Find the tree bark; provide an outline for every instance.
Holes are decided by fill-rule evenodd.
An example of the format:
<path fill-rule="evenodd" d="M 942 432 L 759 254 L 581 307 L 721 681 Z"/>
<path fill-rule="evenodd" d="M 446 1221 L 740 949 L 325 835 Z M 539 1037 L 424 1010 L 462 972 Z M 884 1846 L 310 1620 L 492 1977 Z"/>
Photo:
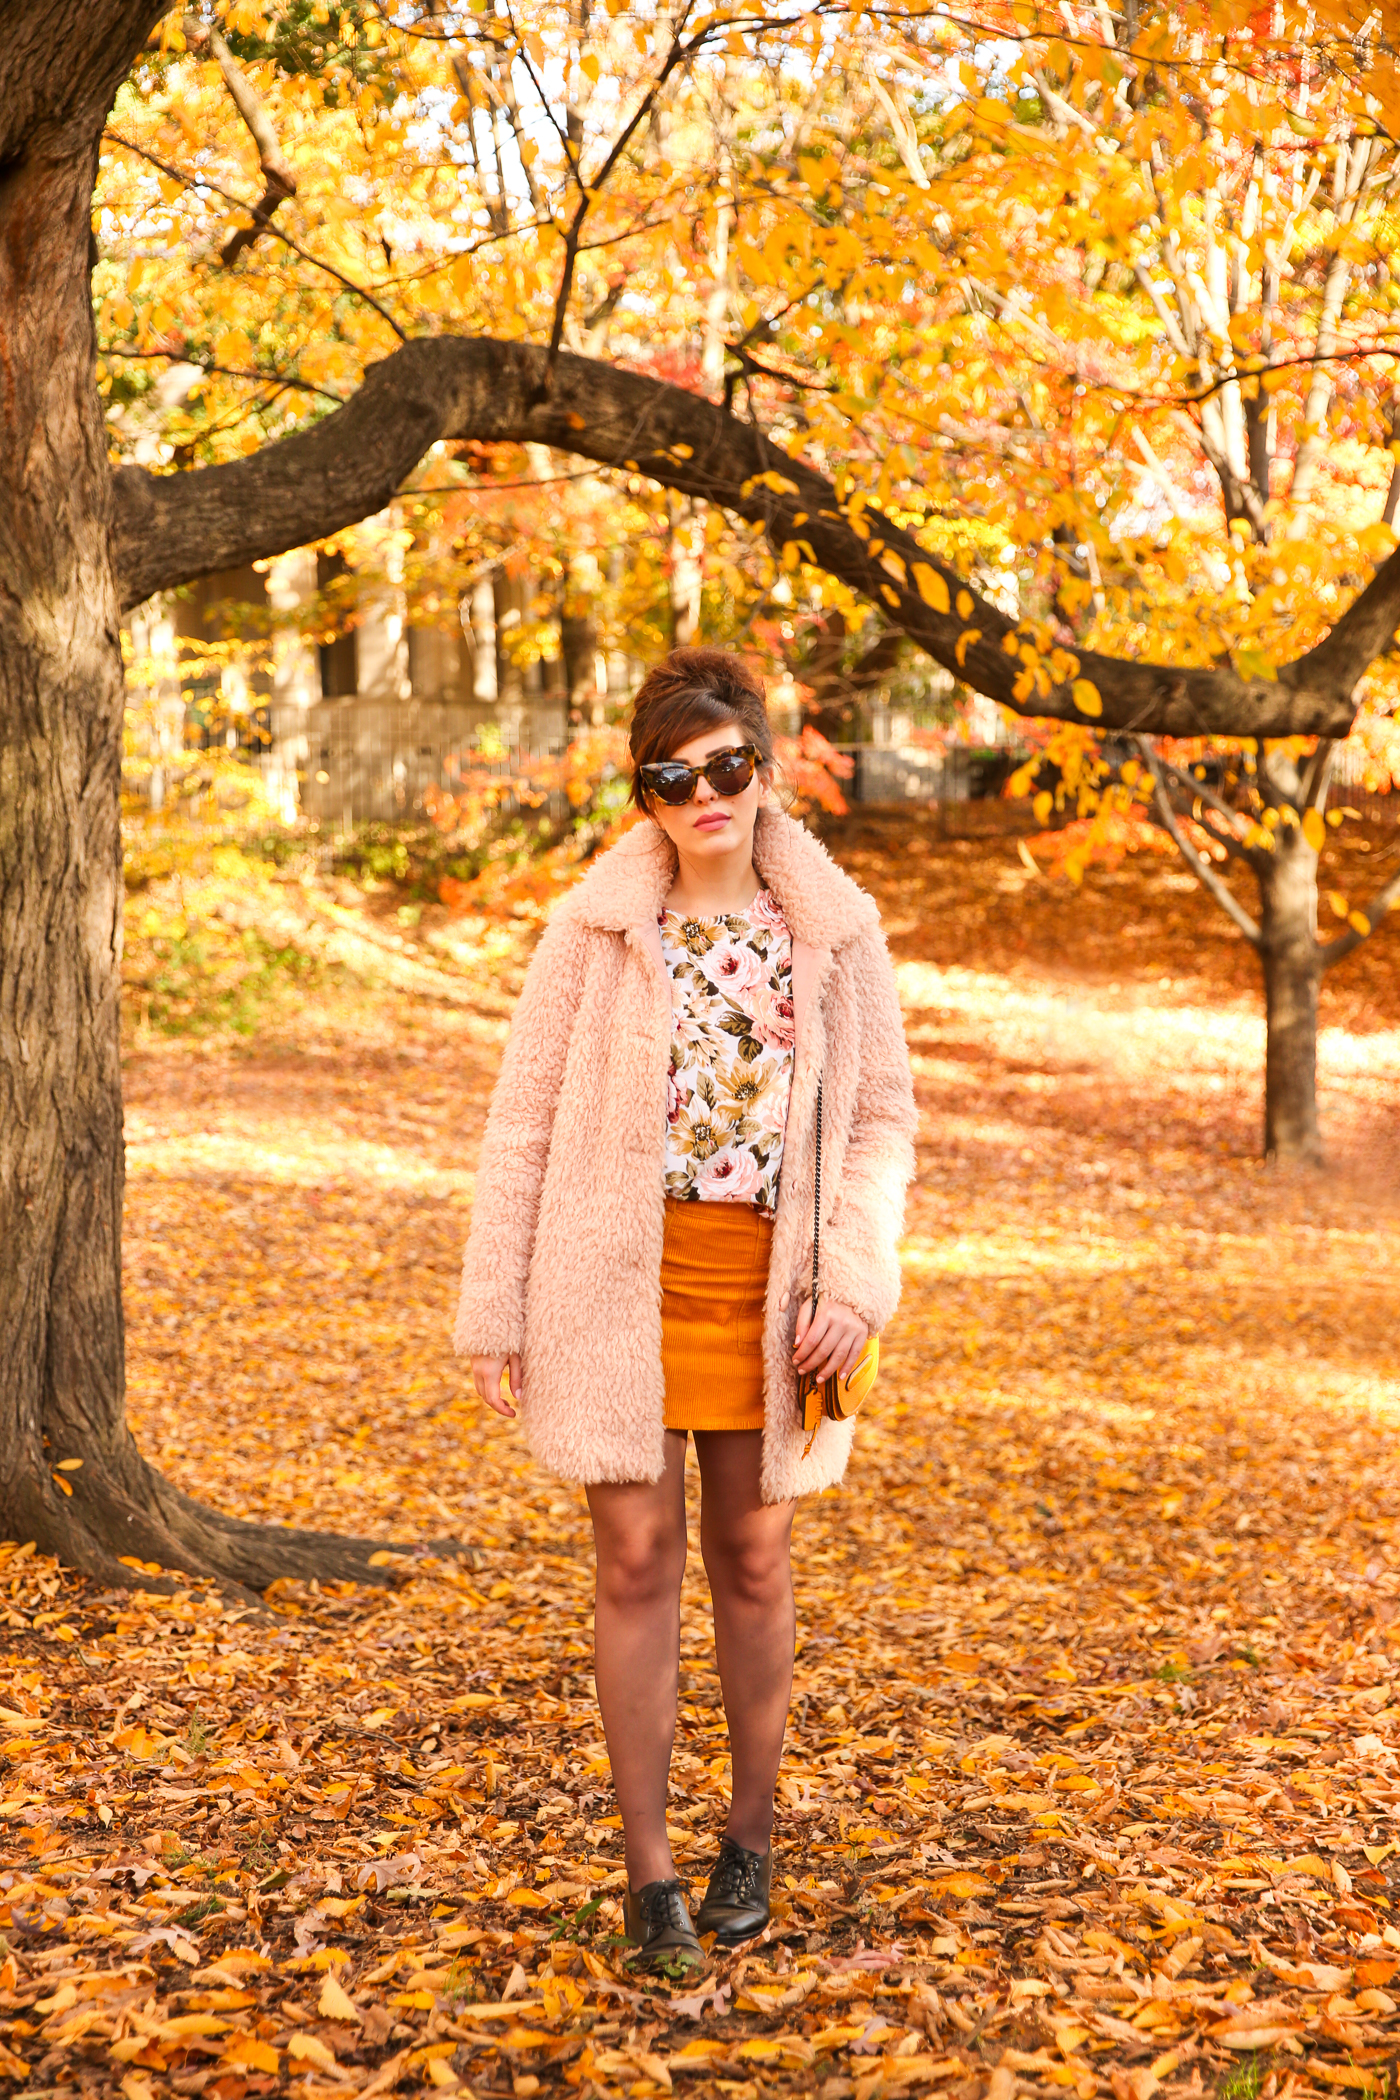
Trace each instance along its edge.
<path fill-rule="evenodd" d="M 1324 955 L 1317 939 L 1317 855 L 1298 826 L 1280 826 L 1275 852 L 1263 858 L 1258 870 L 1260 893 L 1260 947 L 1266 998 L 1265 1154 L 1276 1159 L 1318 1165 L 1323 1161 L 1316 1088 L 1318 1008 Z"/>
<path fill-rule="evenodd" d="M 118 1290 L 123 1168 L 118 1030 L 121 933 L 120 764 L 124 697 L 116 589 L 110 559 L 111 482 L 95 374 L 87 248 L 98 138 L 40 105 L 27 138 L 13 141 L 0 186 L 0 323 L 5 381 L 0 397 L 0 1090 L 7 1139 L 0 1160 L 0 1333 L 0 1526 L 8 1536 L 65 1545 L 65 1557 L 90 1563 L 105 1551 L 83 1522 L 90 1486 L 63 1495 L 52 1462 L 79 1456 L 94 1479 L 122 1461 L 123 1337 Z M 129 1552 L 143 1553 L 143 1527 L 131 1523 Z"/>
<path fill-rule="evenodd" d="M 568 717 L 570 725 L 583 723 L 586 708 L 590 723 L 601 702 L 595 698 L 596 686 L 597 629 L 586 592 L 575 580 L 571 569 L 565 576 L 564 595 L 559 618 L 560 645 L 566 684 Z"/>
<path fill-rule="evenodd" d="M 124 702 L 117 581 L 112 562 L 112 480 L 98 386 L 89 278 L 91 202 L 102 126 L 111 96 L 164 7 L 147 0 L 57 0 L 4 14 L 0 181 L 0 1336 L 0 1536 L 33 1542 L 79 1569 L 128 1584 L 123 1555 L 258 1590 L 285 1574 L 385 1579 L 366 1565 L 378 1541 L 337 1540 L 236 1521 L 200 1507 L 148 1468 L 126 1427 L 120 1245 L 124 1172 L 119 1034 L 122 884 L 119 796 Z"/>

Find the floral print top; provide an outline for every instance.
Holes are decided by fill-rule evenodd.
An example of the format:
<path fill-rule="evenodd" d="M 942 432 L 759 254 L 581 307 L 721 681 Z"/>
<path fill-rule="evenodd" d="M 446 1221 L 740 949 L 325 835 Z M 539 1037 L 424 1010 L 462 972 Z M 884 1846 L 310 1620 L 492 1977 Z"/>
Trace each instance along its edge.
<path fill-rule="evenodd" d="M 702 919 L 664 911 L 659 921 L 663 953 L 672 983 L 673 1009 L 665 1158 L 665 1195 L 678 1200 L 725 1200 L 752 1204 L 769 1216 L 775 1212 L 792 1073 L 794 1024 L 791 990 L 791 935 L 774 897 L 763 889 L 743 912 Z"/>

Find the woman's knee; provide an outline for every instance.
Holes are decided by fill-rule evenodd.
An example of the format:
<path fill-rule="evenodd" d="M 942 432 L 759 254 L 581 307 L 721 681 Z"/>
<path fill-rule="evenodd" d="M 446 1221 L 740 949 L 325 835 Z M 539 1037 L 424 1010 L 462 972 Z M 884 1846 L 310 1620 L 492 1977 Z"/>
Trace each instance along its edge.
<path fill-rule="evenodd" d="M 599 1592 L 610 1602 L 636 1604 L 656 1600 L 679 1592 L 686 1561 L 685 1529 L 663 1523 L 646 1523 L 597 1534 L 597 1567 Z"/>
<path fill-rule="evenodd" d="M 758 1539 L 719 1535 L 706 1537 L 701 1544 L 704 1561 L 712 1592 L 748 1608 L 776 1608 L 791 1600 L 790 1538 L 787 1530 Z"/>

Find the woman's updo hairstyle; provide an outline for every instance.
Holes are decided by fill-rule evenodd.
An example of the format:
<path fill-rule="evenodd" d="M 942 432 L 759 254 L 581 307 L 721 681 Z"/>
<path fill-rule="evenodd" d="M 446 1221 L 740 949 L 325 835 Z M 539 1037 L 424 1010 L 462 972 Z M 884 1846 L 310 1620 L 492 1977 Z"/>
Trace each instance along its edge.
<path fill-rule="evenodd" d="M 639 809 L 648 806 L 637 772 L 642 765 L 672 758 L 677 748 L 706 731 L 732 723 L 760 752 L 765 773 L 771 777 L 774 761 L 773 738 L 762 683 L 737 654 L 714 648 L 677 648 L 647 674 L 636 696 L 629 740 L 633 768 L 632 797 Z"/>

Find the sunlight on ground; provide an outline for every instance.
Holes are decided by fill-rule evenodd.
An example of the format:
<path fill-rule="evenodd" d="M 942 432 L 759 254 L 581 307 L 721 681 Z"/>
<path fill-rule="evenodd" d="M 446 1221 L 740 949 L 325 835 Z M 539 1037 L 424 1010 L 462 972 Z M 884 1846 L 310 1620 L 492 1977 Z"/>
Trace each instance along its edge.
<path fill-rule="evenodd" d="M 990 1418 L 969 1424 L 968 1406 L 1019 1422 L 1016 1434 L 1051 1468 L 1072 1455 L 1077 1418 L 1151 1471 L 1167 1427 L 1214 1447 L 1224 1416 L 1264 1410 L 1249 1430 L 1256 1501 L 1270 1499 L 1264 1453 L 1294 1472 L 1289 1446 L 1321 1422 L 1391 1422 L 1400 1388 L 1372 1279 L 1394 1269 L 1398 1212 L 1357 1191 L 1355 1178 L 1268 1174 L 1252 1155 L 1262 1027 L 1242 999 L 1209 1006 L 1169 987 L 1054 981 L 906 960 L 898 964 L 923 1106 L 920 1178 L 910 1206 L 904 1305 L 889 1333 L 880 1399 L 858 1445 L 852 1492 L 804 1518 L 837 1535 L 861 1490 L 890 1463 L 918 1464 L 910 1430 L 944 1455 L 973 1431 L 973 1465 Z M 193 1487 L 251 1513 L 370 1530 L 389 1524 L 472 1530 L 484 1506 L 501 1522 L 526 1521 L 551 1492 L 529 1473 L 517 1431 L 490 1423 L 470 1403 L 447 1342 L 474 1149 L 502 1024 L 382 995 L 375 1030 L 319 1034 L 310 1014 L 295 1041 L 267 1054 L 151 1044 L 134 1061 L 129 1126 L 134 1420 L 149 1449 Z M 1380 1098 L 1400 1068 L 1400 1030 L 1325 1036 L 1324 1086 L 1333 1138 L 1347 1157 L 1365 1152 Z M 549 1525 L 580 1537 L 580 1499 L 555 1489 Z M 192 1414 L 188 1393 L 219 1396 Z"/>

